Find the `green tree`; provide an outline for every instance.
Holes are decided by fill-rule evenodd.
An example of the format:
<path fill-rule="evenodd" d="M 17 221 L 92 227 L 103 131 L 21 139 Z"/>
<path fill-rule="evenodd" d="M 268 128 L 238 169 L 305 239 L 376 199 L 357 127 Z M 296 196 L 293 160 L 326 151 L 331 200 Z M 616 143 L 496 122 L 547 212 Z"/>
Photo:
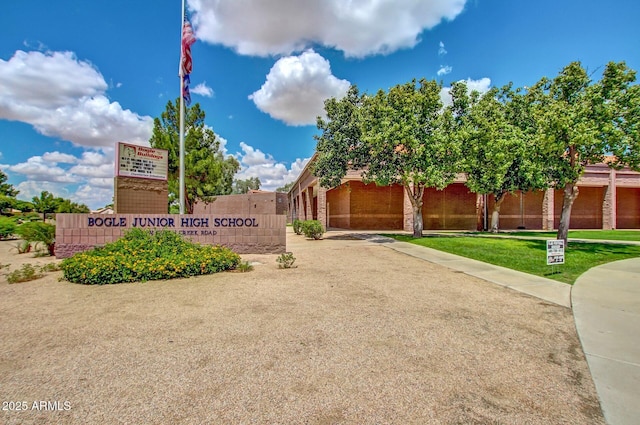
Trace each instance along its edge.
<path fill-rule="evenodd" d="M 57 198 L 52 194 L 47 191 L 42 191 L 39 197 L 33 197 L 32 201 L 35 211 L 40 213 L 43 215 L 43 219 L 46 220 L 46 214 L 52 213 L 56 211 L 58 205 Z"/>
<path fill-rule="evenodd" d="M 572 206 L 579 193 L 577 183 L 588 164 L 604 162 L 606 155 L 615 155 L 608 163 L 612 168 L 627 165 L 638 168 L 638 127 L 640 123 L 638 106 L 640 90 L 633 84 L 637 74 L 623 63 L 608 63 L 600 81 L 593 83 L 587 72 L 578 61 L 568 64 L 552 81 L 544 77 L 530 90 L 536 100 L 534 110 L 538 128 L 537 143 L 544 148 L 548 163 L 550 180 L 555 187 L 563 190 L 563 202 L 557 238 L 567 240 Z"/>
<path fill-rule="evenodd" d="M 362 124 L 361 119 L 364 97 L 360 95 L 358 87 L 352 84 L 345 97 L 340 99 L 332 98 L 325 100 L 325 110 L 328 120 L 318 117 L 317 122 L 317 128 L 323 133 L 319 136 L 314 136 L 317 142 L 316 151 L 318 155 L 313 166 L 313 172 L 319 179 L 321 185 L 329 188 L 339 186 L 348 169 L 357 169 L 364 165 L 365 151 L 362 135 Z"/>
<path fill-rule="evenodd" d="M 5 211 L 11 209 L 9 208 L 14 208 L 16 200 L 15 198 L 3 195 L 0 195 L 0 213 L 5 212 Z"/>
<path fill-rule="evenodd" d="M 225 158 L 220 149 L 220 143 L 212 129 L 204 124 L 205 114 L 198 103 L 185 109 L 185 197 L 184 201 L 186 213 L 192 214 L 195 201 L 200 200 L 207 202 L 213 200 L 216 195 L 223 195 L 232 193 L 233 177 L 240 167 L 237 160 L 231 156 Z M 168 183 L 170 195 L 169 204 L 179 202 L 179 98 L 174 105 L 170 100 L 160 118 L 155 118 L 153 132 L 150 142 L 151 146 L 155 148 L 167 149 L 169 153 L 169 160 Z"/>
<path fill-rule="evenodd" d="M 450 108 L 444 109 L 440 99 L 441 85 L 434 81 L 427 81 L 423 79 L 418 84 L 414 81 L 391 88 L 387 94 L 380 90 L 374 97 L 365 99 L 363 122 L 363 139 L 366 145 L 366 163 L 363 174 L 364 179 L 380 185 L 401 184 L 405 189 L 411 203 L 413 214 L 413 237 L 421 237 L 423 229 L 422 212 L 424 189 L 431 186 L 441 191 L 454 180 L 459 167 L 460 149 L 459 140 L 454 136 L 453 115 Z"/>
<path fill-rule="evenodd" d="M 423 229 L 422 210 L 425 187 L 434 187 L 441 190 L 453 181 L 457 172 L 460 153 L 459 143 L 454 134 L 453 112 L 450 108 L 443 109 L 440 99 L 441 84 L 423 79 L 392 87 L 388 93 L 381 90 L 374 96 L 359 96 L 356 88 L 352 87 L 345 98 L 339 101 L 330 100 L 325 103 L 328 121 L 318 119 L 318 128 L 324 132 L 318 139 L 317 151 L 318 157 L 314 171 L 323 186 L 333 187 L 339 184 L 349 168 L 360 169 L 363 181 L 385 186 L 396 183 L 403 186 L 411 202 L 414 222 L 413 237 L 421 237 Z"/>
<path fill-rule="evenodd" d="M 15 196 L 20 192 L 14 189 L 13 185 L 6 183 L 8 178 L 6 174 L 0 169 L 0 212 L 14 207 L 16 201 Z"/>
<path fill-rule="evenodd" d="M 0 171 L 0 195 L 10 197 L 15 197 L 20 192 L 14 188 L 13 185 L 6 183 L 8 179 L 7 175 L 1 170 Z"/>
<path fill-rule="evenodd" d="M 253 177 L 243 180 L 235 179 L 233 183 L 233 189 L 232 193 L 237 194 L 245 194 L 249 192 L 249 190 L 260 190 L 261 183 L 258 177 Z"/>
<path fill-rule="evenodd" d="M 72 201 L 68 199 L 61 198 L 57 198 L 56 201 L 57 205 L 56 210 L 57 213 L 89 213 L 90 211 L 89 207 L 84 204 L 80 204 Z"/>
<path fill-rule="evenodd" d="M 291 182 L 286 184 L 281 187 L 276 188 L 276 192 L 283 193 L 288 193 L 289 191 L 293 186 L 294 182 Z"/>
<path fill-rule="evenodd" d="M 34 211 L 34 206 L 31 202 L 20 200 L 16 200 L 14 206 L 12 207 L 23 212 L 29 212 Z"/>
<path fill-rule="evenodd" d="M 491 217 L 490 231 L 498 232 L 500 209 L 506 195 L 518 191 L 527 191 L 543 189 L 547 187 L 542 158 L 536 145 L 529 117 L 527 100 L 520 90 L 515 91 L 508 85 L 499 90 L 495 88 L 481 96 L 476 91 L 468 95 L 466 84 L 460 81 L 452 86 L 453 107 L 457 122 L 456 131 L 461 142 L 463 170 L 467 178 L 466 185 L 474 193 L 494 195 L 495 200 Z"/>

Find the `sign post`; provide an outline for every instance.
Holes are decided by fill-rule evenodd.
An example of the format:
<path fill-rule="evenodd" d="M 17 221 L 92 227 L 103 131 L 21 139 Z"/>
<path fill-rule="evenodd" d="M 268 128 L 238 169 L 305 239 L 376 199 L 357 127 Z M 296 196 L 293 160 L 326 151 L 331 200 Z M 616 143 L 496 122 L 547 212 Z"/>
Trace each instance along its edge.
<path fill-rule="evenodd" d="M 546 243 L 547 261 L 547 265 L 555 266 L 559 264 L 564 264 L 565 260 L 564 245 L 564 240 L 560 239 L 561 240 L 547 240 Z M 553 267 L 553 273 L 555 273 L 555 267 Z"/>

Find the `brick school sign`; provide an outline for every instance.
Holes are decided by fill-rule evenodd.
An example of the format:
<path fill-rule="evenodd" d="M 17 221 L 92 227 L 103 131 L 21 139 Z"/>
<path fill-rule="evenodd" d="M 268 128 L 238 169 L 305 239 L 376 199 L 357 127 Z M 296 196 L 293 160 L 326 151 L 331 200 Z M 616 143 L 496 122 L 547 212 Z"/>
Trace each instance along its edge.
<path fill-rule="evenodd" d="M 223 245 L 239 253 L 282 253 L 286 251 L 286 215 L 260 214 L 248 216 L 228 215 L 207 215 L 203 214 L 185 215 L 163 214 L 56 214 L 56 241 L 55 252 L 57 258 L 66 258 L 76 253 L 117 240 L 129 229 L 134 228 L 157 230 L 166 229 L 177 233 L 194 242 L 209 245 Z"/>

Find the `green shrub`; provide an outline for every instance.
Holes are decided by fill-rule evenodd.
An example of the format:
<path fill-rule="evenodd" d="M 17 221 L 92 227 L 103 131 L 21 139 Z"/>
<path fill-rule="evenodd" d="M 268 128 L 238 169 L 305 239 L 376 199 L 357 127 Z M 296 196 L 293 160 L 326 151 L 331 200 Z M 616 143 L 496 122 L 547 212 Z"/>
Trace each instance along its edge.
<path fill-rule="evenodd" d="M 252 264 L 251 264 L 247 261 L 242 261 L 236 268 L 236 270 L 244 273 L 245 272 L 251 271 L 254 268 Z"/>
<path fill-rule="evenodd" d="M 24 240 L 30 242 L 43 243 L 46 247 L 49 255 L 54 255 L 55 239 L 55 235 L 56 229 L 55 225 L 42 222 L 28 222 L 21 225 L 16 229 L 16 233 Z"/>
<path fill-rule="evenodd" d="M 124 282 L 144 281 L 187 277 L 213 273 L 236 268 L 240 262 L 240 256 L 227 248 L 219 246 L 205 246 L 189 242 L 176 233 L 168 230 L 153 232 L 135 228 L 130 230 L 120 239 L 103 247 L 76 254 L 62 261 L 60 265 L 65 279 L 73 283 L 90 284 L 112 284 Z"/>
<path fill-rule="evenodd" d="M 320 239 L 325 231 L 321 223 L 317 220 L 307 220 L 302 223 L 302 231 L 306 237 L 316 240 Z"/>
<path fill-rule="evenodd" d="M 14 245 L 19 254 L 29 253 L 30 252 L 32 247 L 30 242 L 25 240 L 23 240 Z"/>
<path fill-rule="evenodd" d="M 42 221 L 42 217 L 39 213 L 35 212 L 29 212 L 25 214 L 21 217 L 29 221 Z"/>
<path fill-rule="evenodd" d="M 293 230 L 295 234 L 300 235 L 302 234 L 302 221 L 298 219 L 294 219 L 292 224 Z"/>
<path fill-rule="evenodd" d="M 293 253 L 291 252 L 286 252 L 277 257 L 276 261 L 278 264 L 278 268 L 291 268 L 295 267 L 293 265 L 296 259 L 293 255 Z"/>
<path fill-rule="evenodd" d="M 23 264 L 22 268 L 15 270 L 7 275 L 7 280 L 10 284 L 29 281 L 37 279 L 45 275 L 41 267 L 35 267 L 30 264 Z"/>
<path fill-rule="evenodd" d="M 13 219 L 6 217 L 0 217 L 0 240 L 9 238 L 14 234 L 16 229 L 16 225 Z"/>

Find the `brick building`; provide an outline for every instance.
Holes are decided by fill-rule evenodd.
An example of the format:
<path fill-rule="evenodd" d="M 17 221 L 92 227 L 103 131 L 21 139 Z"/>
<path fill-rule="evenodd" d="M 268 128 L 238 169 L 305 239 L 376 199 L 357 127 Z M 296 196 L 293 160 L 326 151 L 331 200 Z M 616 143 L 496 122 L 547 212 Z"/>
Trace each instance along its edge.
<path fill-rule="evenodd" d="M 208 203 L 198 202 L 194 205 L 194 214 L 243 214 L 249 216 L 255 214 L 264 214 L 287 215 L 287 195 L 283 193 L 255 190 L 251 190 L 246 194 L 222 195 L 216 196 L 214 200 Z"/>
<path fill-rule="evenodd" d="M 373 183 L 363 184 L 359 171 L 350 171 L 337 188 L 329 189 L 320 186 L 318 180 L 310 171 L 316 156 L 314 155 L 288 193 L 289 219 L 317 219 L 327 228 L 412 231 L 413 221 L 411 205 L 402 185 L 377 186 Z M 573 206 L 571 220 L 571 229 L 640 229 L 640 173 L 628 169 L 613 170 L 604 164 L 589 165 L 579 182 L 579 195 Z M 425 230 L 477 230 L 486 229 L 494 202 L 493 197 L 472 193 L 464 184 L 464 176 L 460 175 L 453 184 L 441 191 L 430 188 L 425 190 L 422 216 Z M 563 190 L 548 190 L 507 195 L 501 207 L 500 229 L 526 229 L 547 230 L 558 229 L 563 197 Z"/>

